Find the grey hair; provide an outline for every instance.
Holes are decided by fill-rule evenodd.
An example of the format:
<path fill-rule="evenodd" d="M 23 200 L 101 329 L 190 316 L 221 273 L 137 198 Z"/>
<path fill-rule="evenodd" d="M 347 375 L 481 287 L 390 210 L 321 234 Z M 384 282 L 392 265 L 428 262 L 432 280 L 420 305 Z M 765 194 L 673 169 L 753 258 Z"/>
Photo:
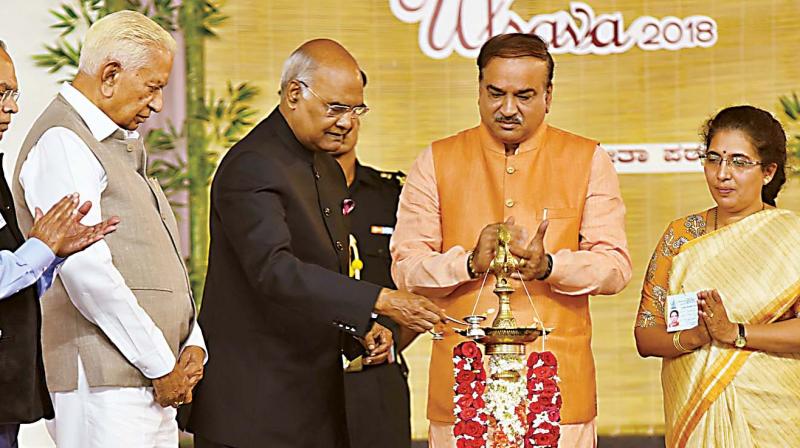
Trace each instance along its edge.
<path fill-rule="evenodd" d="M 153 50 L 166 50 L 173 55 L 177 49 L 177 44 L 170 34 L 151 19 L 136 11 L 122 10 L 106 16 L 94 23 L 87 32 L 80 55 L 79 64 L 79 71 L 89 75 L 94 75 L 102 65 L 109 61 L 119 62 L 123 69 L 138 70 L 146 65 L 152 57 Z"/>
<path fill-rule="evenodd" d="M 293 80 L 297 80 L 303 82 L 307 85 L 311 84 L 313 72 L 317 69 L 317 64 L 315 60 L 301 49 L 297 49 L 290 55 L 284 63 L 281 75 L 280 84 L 280 91 L 282 96 L 286 92 L 286 88 L 289 82 Z"/>

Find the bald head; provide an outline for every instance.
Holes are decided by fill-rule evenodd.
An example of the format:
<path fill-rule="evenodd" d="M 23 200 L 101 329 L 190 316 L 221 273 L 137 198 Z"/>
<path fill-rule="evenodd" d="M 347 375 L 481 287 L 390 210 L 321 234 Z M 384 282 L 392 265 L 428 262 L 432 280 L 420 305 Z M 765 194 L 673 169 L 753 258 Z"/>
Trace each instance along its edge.
<path fill-rule="evenodd" d="M 363 84 L 360 70 L 357 61 L 340 43 L 330 39 L 315 39 L 306 42 L 296 49 L 285 62 L 282 71 L 280 87 L 281 93 L 285 92 L 287 84 L 293 80 L 298 80 L 312 86 L 314 76 L 319 69 L 326 72 L 335 71 L 340 72 L 345 75 L 354 76 Z"/>
<path fill-rule="evenodd" d="M 10 123 L 13 114 L 18 112 L 15 93 L 19 90 L 14 65 L 10 56 L 6 50 L 5 43 L 0 46 L 0 95 L 6 98 L 0 104 L 0 140 L 1 140 Z"/>
<path fill-rule="evenodd" d="M 340 66 L 344 69 L 358 70 L 358 65 L 355 59 L 342 45 L 335 41 L 328 39 L 314 39 L 303 44 L 297 50 L 306 54 L 321 65 L 332 66 Z"/>
<path fill-rule="evenodd" d="M 281 101 L 279 109 L 297 138 L 308 149 L 334 153 L 340 150 L 345 139 L 358 119 L 353 110 L 358 109 L 366 109 L 363 100 L 364 80 L 357 61 L 341 44 L 329 39 L 316 39 L 304 43 L 291 54 L 284 65 L 281 80 Z"/>

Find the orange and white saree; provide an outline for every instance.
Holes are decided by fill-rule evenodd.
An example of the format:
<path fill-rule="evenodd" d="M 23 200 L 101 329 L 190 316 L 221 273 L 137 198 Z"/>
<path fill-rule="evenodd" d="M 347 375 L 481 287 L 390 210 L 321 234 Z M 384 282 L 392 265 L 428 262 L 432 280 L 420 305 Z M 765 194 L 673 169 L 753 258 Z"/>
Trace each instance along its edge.
<path fill-rule="evenodd" d="M 664 360 L 662 370 L 667 447 L 717 447 L 721 448 L 784 447 L 800 444 L 800 354 L 778 354 L 735 348 L 730 345 L 712 343 L 684 356 Z M 756 213 L 736 223 L 686 242 L 673 258 L 669 278 L 669 294 L 717 288 L 720 293 L 731 321 L 755 324 L 773 322 L 793 307 L 800 293 L 800 216 L 786 210 L 774 209 Z"/>

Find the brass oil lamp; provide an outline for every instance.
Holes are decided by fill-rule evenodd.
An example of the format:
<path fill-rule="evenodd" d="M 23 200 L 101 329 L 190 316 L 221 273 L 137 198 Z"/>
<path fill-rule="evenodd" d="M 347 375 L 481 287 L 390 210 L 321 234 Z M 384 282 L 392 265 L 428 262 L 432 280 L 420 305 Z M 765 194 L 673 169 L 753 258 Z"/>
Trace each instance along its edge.
<path fill-rule="evenodd" d="M 526 344 L 534 341 L 540 336 L 549 334 L 552 330 L 544 328 L 540 322 L 535 323 L 533 327 L 519 327 L 513 314 L 511 305 L 510 296 L 515 290 L 510 281 L 512 272 L 518 272 L 519 260 L 510 252 L 511 234 L 505 226 L 500 226 L 498 233 L 498 244 L 495 256 L 490 265 L 489 270 L 495 277 L 495 285 L 493 291 L 498 298 L 499 305 L 497 315 L 489 328 L 479 326 L 487 317 L 477 315 L 467 316 L 463 319 L 469 326 L 465 329 L 455 329 L 458 334 L 472 339 L 486 347 L 485 351 L 486 355 L 509 355 L 524 356 L 526 352 Z"/>

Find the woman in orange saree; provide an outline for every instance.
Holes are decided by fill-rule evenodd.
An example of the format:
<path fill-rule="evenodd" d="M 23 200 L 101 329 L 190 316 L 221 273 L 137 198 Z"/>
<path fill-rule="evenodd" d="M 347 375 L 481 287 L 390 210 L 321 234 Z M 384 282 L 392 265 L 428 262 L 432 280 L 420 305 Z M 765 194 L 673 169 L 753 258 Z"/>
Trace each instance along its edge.
<path fill-rule="evenodd" d="M 776 196 L 785 180 L 786 142 L 782 126 L 768 113 L 746 105 L 724 109 L 705 125 L 704 173 L 717 207 L 672 222 L 660 242 L 647 269 L 635 333 L 640 355 L 662 357 L 662 385 L 664 397 L 666 441 L 668 447 L 787 447 L 800 440 L 800 315 L 800 215 L 774 208 Z M 668 295 L 698 291 L 699 325 L 689 330 L 667 333 L 665 309 Z"/>

